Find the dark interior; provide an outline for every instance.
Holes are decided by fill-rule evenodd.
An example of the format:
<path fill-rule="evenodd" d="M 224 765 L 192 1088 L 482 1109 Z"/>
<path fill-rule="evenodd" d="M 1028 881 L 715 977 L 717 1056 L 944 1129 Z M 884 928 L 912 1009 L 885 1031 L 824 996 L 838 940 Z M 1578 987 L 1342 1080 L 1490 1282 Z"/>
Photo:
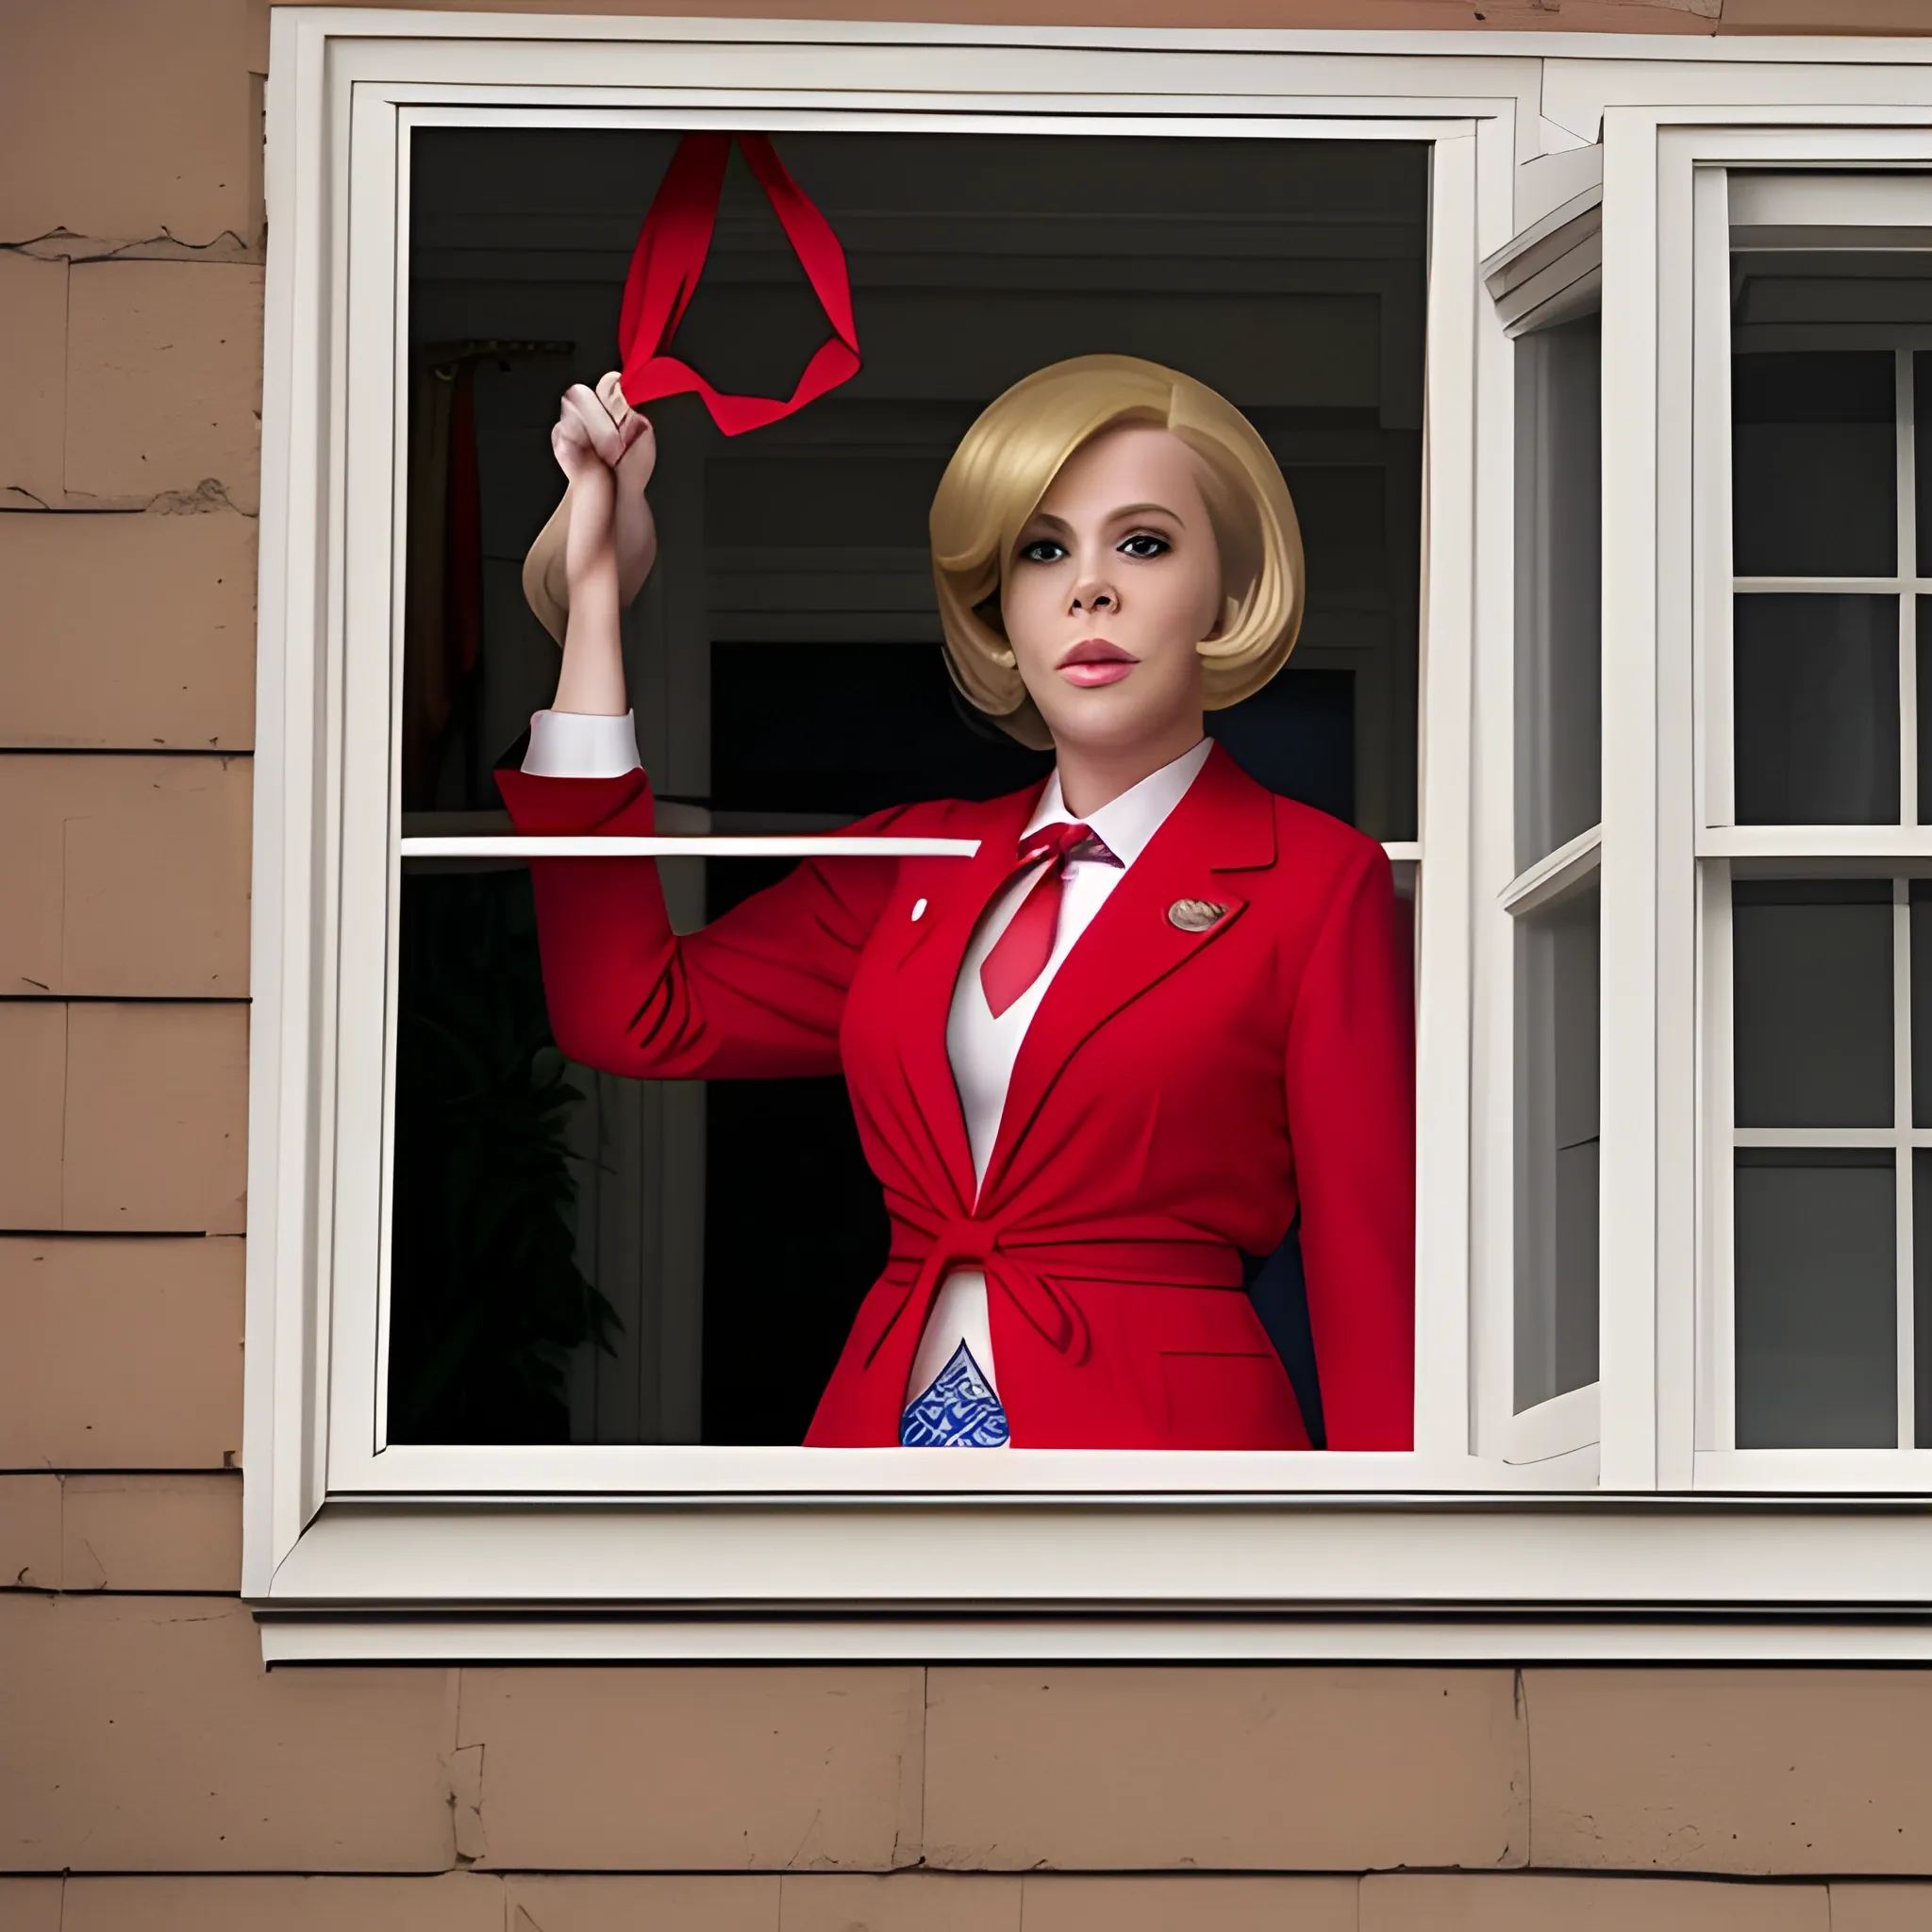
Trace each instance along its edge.
<path fill-rule="evenodd" d="M 956 697 L 942 661 L 924 552 L 924 509 L 956 439 L 997 391 L 1045 361 L 1103 347 L 1151 356 L 1213 382 L 1249 413 L 1285 469 L 1308 553 L 1309 614 L 1290 669 L 1209 726 L 1257 779 L 1391 840 L 1414 837 L 1424 148 L 1373 142 L 785 134 L 778 151 L 843 240 L 865 368 L 854 381 L 774 427 L 727 441 L 689 396 L 651 406 L 662 453 L 652 491 L 663 554 L 625 631 L 641 751 L 660 797 L 715 831 L 824 827 L 914 796 L 991 796 L 1038 781 L 1049 768 Z M 884 1247 L 884 1218 L 838 1081 L 711 1083 L 702 1096 L 654 1093 L 546 1058 L 525 872 L 471 865 L 456 874 L 411 864 L 404 877 L 391 1414 L 399 1440 L 797 1441 Z M 561 491 L 546 441 L 561 389 L 610 367 L 628 248 L 677 138 L 661 132 L 421 130 L 412 152 L 410 594 L 403 756 L 405 824 L 453 831 L 499 825 L 491 768 L 519 760 L 529 711 L 549 703 L 558 654 L 521 602 L 520 558 Z M 824 321 L 758 186 L 734 160 L 707 271 L 674 346 L 723 388 L 784 394 L 824 333 Z M 501 1258 L 533 1243 L 458 1238 L 477 1194 L 567 1229 L 575 1276 L 546 1234 L 544 1318 Z M 1257 1292 L 1311 1408 L 1314 1376 L 1291 1256 L 1256 1258 Z M 685 924 L 717 913 L 776 874 L 765 861 L 679 862 Z M 511 988 L 488 1017 L 496 1064 L 452 1051 L 447 1037 L 486 1023 L 456 982 L 473 976 Z M 520 1124 L 491 1137 L 450 1133 L 488 1083 Z M 702 1159 L 685 1141 L 701 1108 Z"/>

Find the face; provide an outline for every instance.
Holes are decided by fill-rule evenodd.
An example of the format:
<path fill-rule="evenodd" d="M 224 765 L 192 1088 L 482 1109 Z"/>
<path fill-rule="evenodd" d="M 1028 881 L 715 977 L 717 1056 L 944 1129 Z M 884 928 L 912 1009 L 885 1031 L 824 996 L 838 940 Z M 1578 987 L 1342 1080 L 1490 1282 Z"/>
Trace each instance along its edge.
<path fill-rule="evenodd" d="M 1164 427 L 1133 425 L 1108 430 L 1086 444 L 1066 463 L 1018 538 L 1000 589 L 1004 625 L 1022 679 L 1058 742 L 1122 752 L 1140 742 L 1158 743 L 1201 729 L 1201 662 L 1194 646 L 1219 629 L 1224 595 L 1220 556 L 1200 486 L 1197 456 Z"/>

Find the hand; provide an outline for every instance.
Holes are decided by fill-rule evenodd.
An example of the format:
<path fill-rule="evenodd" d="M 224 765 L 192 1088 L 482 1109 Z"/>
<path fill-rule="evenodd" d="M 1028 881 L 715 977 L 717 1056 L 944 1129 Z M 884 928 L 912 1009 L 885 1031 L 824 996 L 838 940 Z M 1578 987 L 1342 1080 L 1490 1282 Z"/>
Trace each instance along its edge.
<path fill-rule="evenodd" d="M 570 518 L 565 558 L 566 578 L 575 577 L 582 568 L 601 567 L 606 547 L 614 544 L 620 603 L 627 606 L 636 596 L 656 558 L 656 531 L 644 491 L 656 465 L 655 435 L 648 419 L 631 409 L 622 391 L 619 373 L 612 371 L 601 378 L 594 391 L 577 384 L 565 392 L 552 435 L 552 449 L 570 484 Z"/>
<path fill-rule="evenodd" d="M 613 371 L 593 391 L 577 384 L 566 391 L 552 436 L 553 452 L 570 482 L 564 501 L 525 561 L 525 591 L 541 618 L 547 605 L 560 615 L 564 650 L 554 709 L 590 714 L 622 715 L 626 707 L 620 609 L 636 596 L 656 555 L 655 529 L 643 491 L 655 465 L 656 442 L 649 421 L 630 410 Z M 543 597 L 531 592 L 533 570 Z M 553 581 L 559 561 L 563 584 Z M 561 520 L 562 544 L 554 542 Z"/>

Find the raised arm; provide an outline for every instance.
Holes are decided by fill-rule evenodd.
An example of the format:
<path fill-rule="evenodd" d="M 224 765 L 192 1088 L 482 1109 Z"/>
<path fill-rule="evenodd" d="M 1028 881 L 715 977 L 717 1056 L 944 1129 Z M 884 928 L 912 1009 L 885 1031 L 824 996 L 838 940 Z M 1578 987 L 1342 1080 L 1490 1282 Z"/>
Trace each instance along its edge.
<path fill-rule="evenodd" d="M 532 868 L 547 999 L 556 1041 L 569 1058 L 623 1074 L 671 1078 L 764 1076 L 837 1072 L 839 1019 L 858 955 L 897 874 L 895 860 L 837 859 L 809 863 L 699 933 L 680 940 L 671 928 L 655 861 L 623 858 L 536 860 Z M 525 589 L 534 610 L 565 646 L 555 708 L 536 717 L 524 772 L 498 774 L 499 787 L 521 831 L 649 835 L 655 828 L 650 784 L 638 765 L 625 687 L 620 608 L 637 593 L 656 549 L 643 491 L 656 458 L 650 424 L 628 409 L 613 374 L 593 391 L 579 386 L 566 393 L 552 442 L 569 489 L 525 564 Z M 885 829 L 890 816 L 856 829 Z"/>
<path fill-rule="evenodd" d="M 566 494 L 530 549 L 522 578 L 529 607 L 564 650 L 554 710 L 575 716 L 623 716 L 627 708 L 622 654 L 621 609 L 634 600 L 656 558 L 656 530 L 644 492 L 657 463 L 655 435 L 648 419 L 629 408 L 617 372 L 608 372 L 592 391 L 579 384 L 566 391 L 551 438 L 554 454 L 567 479 Z"/>
<path fill-rule="evenodd" d="M 1301 1238 L 1310 1319 L 1329 1449 L 1399 1450 L 1413 1443 L 1415 1139 L 1412 975 L 1400 942 L 1388 859 L 1371 848 L 1341 880 L 1303 972 L 1291 1024 L 1286 1062 L 1287 1108 L 1301 1200 Z"/>
<path fill-rule="evenodd" d="M 537 859 L 532 865 L 547 1002 L 557 1043 L 570 1058 L 623 1074 L 663 1078 L 762 1077 L 839 1072 L 839 1024 L 859 955 L 896 878 L 897 860 L 847 858 L 810 861 L 700 931 L 679 939 L 671 928 L 655 861 L 638 858 Z M 650 835 L 655 818 L 648 779 L 636 770 L 622 779 L 557 778 L 505 772 L 497 779 L 520 830 Z M 891 831 L 899 813 L 885 813 L 853 826 L 857 834 Z"/>

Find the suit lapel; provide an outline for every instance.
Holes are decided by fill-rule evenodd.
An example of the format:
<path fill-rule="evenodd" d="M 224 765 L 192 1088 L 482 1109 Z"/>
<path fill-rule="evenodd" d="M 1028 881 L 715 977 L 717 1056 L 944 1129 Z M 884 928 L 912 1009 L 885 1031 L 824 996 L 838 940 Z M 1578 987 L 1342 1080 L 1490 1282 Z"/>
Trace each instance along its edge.
<path fill-rule="evenodd" d="M 947 1052 L 947 1024 L 956 981 L 978 919 L 993 893 L 1013 870 L 1018 839 L 1038 802 L 1041 787 L 989 802 L 961 832 L 979 839 L 979 849 L 972 858 L 929 860 L 924 874 L 927 911 L 917 923 L 892 970 L 906 1024 L 895 1029 L 905 1075 L 918 1113 L 953 1181 L 962 1210 L 970 1207 L 977 1191 L 960 1102 Z"/>
<path fill-rule="evenodd" d="M 1233 874 L 1272 866 L 1275 858 L 1274 801 L 1217 744 L 1192 785 L 1101 908 L 1055 974 L 1020 1048 L 982 1192 L 990 1195 L 1001 1185 L 1013 1152 L 1074 1052 L 1106 1022 L 1151 987 L 1182 967 L 1237 924 L 1246 904 Z M 1213 923 L 1197 931 L 1175 925 L 1169 909 L 1188 899 L 1225 908 Z M 956 974 L 964 943 L 951 958 Z"/>

